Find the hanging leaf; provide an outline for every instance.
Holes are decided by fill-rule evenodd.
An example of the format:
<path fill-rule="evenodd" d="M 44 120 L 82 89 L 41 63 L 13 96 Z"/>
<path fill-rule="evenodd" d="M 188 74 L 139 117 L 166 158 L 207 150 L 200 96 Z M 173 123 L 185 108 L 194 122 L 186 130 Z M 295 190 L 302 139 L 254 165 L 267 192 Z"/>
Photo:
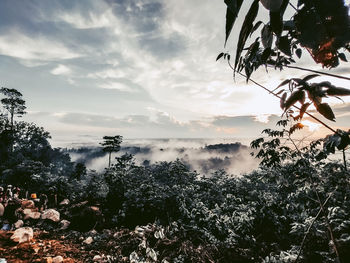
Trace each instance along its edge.
<path fill-rule="evenodd" d="M 339 59 L 340 59 L 345 62 L 347 62 L 347 61 L 346 57 L 344 53 L 339 53 L 341 54 L 338 54 Z"/>
<path fill-rule="evenodd" d="M 278 85 L 275 90 L 287 84 L 291 81 L 291 79 L 287 79 L 285 80 Z"/>
<path fill-rule="evenodd" d="M 306 81 L 302 80 L 304 79 L 296 78 L 291 79 L 299 86 L 307 86 L 307 85 Z"/>
<path fill-rule="evenodd" d="M 253 23 L 257 15 L 259 7 L 259 0 L 254 0 L 254 1 L 249 10 L 246 16 L 241 29 L 240 31 L 235 60 L 235 64 L 234 69 L 236 72 L 237 65 L 243 49 L 247 39 L 253 27 Z"/>
<path fill-rule="evenodd" d="M 287 110 L 288 109 L 298 101 L 302 100 L 304 98 L 305 100 L 305 95 L 304 91 L 300 90 L 293 92 L 290 96 L 286 101 L 284 105 L 285 110 Z"/>
<path fill-rule="evenodd" d="M 332 121 L 335 121 L 335 116 L 330 106 L 326 103 L 320 103 L 315 105 L 318 112 L 326 118 Z"/>
<path fill-rule="evenodd" d="M 331 88 L 333 85 L 328 81 L 322 81 L 322 82 L 315 84 L 320 87 L 324 87 Z"/>
<path fill-rule="evenodd" d="M 305 126 L 301 123 L 297 123 L 293 125 L 289 130 L 290 135 L 292 134 L 297 130 L 299 130 L 303 128 Z"/>
<path fill-rule="evenodd" d="M 261 56 L 261 60 L 264 64 L 266 63 L 268 58 L 270 57 L 271 53 L 272 53 L 271 48 L 265 48 Z"/>
<path fill-rule="evenodd" d="M 334 96 L 349 96 L 350 94 L 350 90 L 345 88 L 332 86 L 330 87 L 329 87 L 327 91 L 327 95 Z"/>
<path fill-rule="evenodd" d="M 226 47 L 226 43 L 231 32 L 243 2 L 243 0 L 226 0 L 223 2 L 225 2 L 227 6 L 226 17 L 226 32 L 225 45 Z"/>
<path fill-rule="evenodd" d="M 221 53 L 217 56 L 216 61 L 218 61 L 222 56 L 223 58 L 224 53 L 223 52 Z"/>
<path fill-rule="evenodd" d="M 302 119 L 307 109 L 311 104 L 312 103 L 305 103 L 301 106 L 300 111 L 299 118 Z"/>
<path fill-rule="evenodd" d="M 285 101 L 287 96 L 287 92 L 285 92 L 281 97 L 280 101 L 280 105 L 281 109 L 284 109 L 285 107 Z"/>
<path fill-rule="evenodd" d="M 296 54 L 298 58 L 301 58 L 302 52 L 303 51 L 299 48 L 295 50 L 295 54 Z"/>
<path fill-rule="evenodd" d="M 276 44 L 279 50 L 280 50 L 285 54 L 288 56 L 292 56 L 291 49 L 291 44 L 289 39 L 288 36 L 283 36 L 278 38 Z"/>
<path fill-rule="evenodd" d="M 257 30 L 262 23 L 262 21 L 258 21 L 254 26 L 250 34 L 250 36 Z"/>
<path fill-rule="evenodd" d="M 309 75 L 303 78 L 302 80 L 305 81 L 305 82 L 310 80 L 321 75 L 317 74 L 312 74 L 310 75 Z"/>
<path fill-rule="evenodd" d="M 273 33 L 270 26 L 265 24 L 261 31 L 261 37 L 262 43 L 265 48 L 271 48 L 273 39 Z"/>

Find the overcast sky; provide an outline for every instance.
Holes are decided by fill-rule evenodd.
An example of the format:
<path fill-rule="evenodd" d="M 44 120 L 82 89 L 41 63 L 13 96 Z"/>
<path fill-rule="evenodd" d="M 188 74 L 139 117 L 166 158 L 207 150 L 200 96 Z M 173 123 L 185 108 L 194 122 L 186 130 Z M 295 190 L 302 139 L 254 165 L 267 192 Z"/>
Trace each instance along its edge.
<path fill-rule="evenodd" d="M 18 89 L 23 93 L 29 111 L 24 120 L 36 122 L 50 132 L 56 145 L 72 142 L 93 140 L 104 135 L 120 134 L 127 138 L 190 138 L 257 137 L 267 124 L 274 125 L 280 114 L 279 101 L 264 91 L 238 77 L 234 82 L 231 71 L 223 61 L 215 62 L 216 56 L 223 51 L 226 4 L 219 0 L 51 0 L 0 0 L 0 70 L 1 86 Z M 268 74 L 264 71 L 255 73 L 252 78 L 273 89 L 286 77 L 305 76 L 305 72 L 286 71 L 276 72 L 270 70 Z M 336 126 L 349 129 L 349 104 L 338 105 Z M 304 66 L 320 70 L 321 66 L 315 65 L 305 53 L 299 63 Z M 350 76 L 349 64 L 342 64 L 334 73 Z M 338 85 L 349 87 L 348 83 L 337 80 L 331 80 Z M 228 44 L 230 52 L 236 38 L 232 37 Z M 262 19 L 268 13 L 261 13 Z"/>

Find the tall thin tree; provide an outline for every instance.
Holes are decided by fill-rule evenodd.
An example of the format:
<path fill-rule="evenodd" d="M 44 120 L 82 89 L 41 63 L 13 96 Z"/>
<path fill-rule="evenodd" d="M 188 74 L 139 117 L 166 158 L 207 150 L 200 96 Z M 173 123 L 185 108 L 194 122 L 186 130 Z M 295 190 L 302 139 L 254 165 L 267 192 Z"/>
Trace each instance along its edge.
<path fill-rule="evenodd" d="M 104 136 L 103 139 L 104 141 L 101 143 L 99 144 L 103 146 L 103 151 L 109 153 L 109 158 L 108 167 L 110 167 L 111 163 L 111 158 L 112 152 L 118 152 L 120 149 L 120 145 L 122 141 L 123 137 L 119 135 L 115 135 L 117 136 Z"/>

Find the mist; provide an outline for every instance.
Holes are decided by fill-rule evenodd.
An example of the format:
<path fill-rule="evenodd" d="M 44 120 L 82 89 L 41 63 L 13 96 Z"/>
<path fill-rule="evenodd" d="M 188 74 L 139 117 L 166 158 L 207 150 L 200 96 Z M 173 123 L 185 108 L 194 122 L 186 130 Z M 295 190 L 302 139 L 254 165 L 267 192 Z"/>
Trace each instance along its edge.
<path fill-rule="evenodd" d="M 133 155 L 136 164 L 143 165 L 150 165 L 159 162 L 165 161 L 170 162 L 178 159 L 202 175 L 209 175 L 219 170 L 223 170 L 232 175 L 239 175 L 250 172 L 258 167 L 258 160 L 251 156 L 252 149 L 240 142 L 233 141 L 232 139 L 130 139 L 123 142 L 121 146 L 121 150 L 117 153 L 112 153 L 112 160 L 119 156 L 127 153 Z M 84 163 L 88 169 L 95 170 L 99 172 L 108 166 L 107 152 L 105 154 L 99 146 L 85 146 L 80 147 L 74 147 L 68 151 L 71 157 L 72 161 Z"/>

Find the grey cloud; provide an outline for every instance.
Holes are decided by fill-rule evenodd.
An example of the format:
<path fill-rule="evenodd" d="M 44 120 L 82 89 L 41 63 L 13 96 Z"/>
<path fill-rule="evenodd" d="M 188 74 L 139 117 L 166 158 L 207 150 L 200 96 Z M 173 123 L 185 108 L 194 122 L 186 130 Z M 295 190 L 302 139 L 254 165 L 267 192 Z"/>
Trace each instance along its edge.
<path fill-rule="evenodd" d="M 140 45 L 148 51 L 152 53 L 155 57 L 162 59 L 167 58 L 173 58 L 182 52 L 186 49 L 185 43 L 183 39 L 180 35 L 174 33 L 168 37 L 160 36 L 148 36 L 142 37 L 139 41 Z"/>
<path fill-rule="evenodd" d="M 150 1 L 140 0 L 136 1 L 120 0 L 107 0 L 106 2 L 111 5 L 116 16 L 122 18 L 126 22 L 133 25 L 136 30 L 141 33 L 149 33 L 155 31 L 159 29 L 159 19 L 163 17 L 163 7 L 161 1 Z"/>

